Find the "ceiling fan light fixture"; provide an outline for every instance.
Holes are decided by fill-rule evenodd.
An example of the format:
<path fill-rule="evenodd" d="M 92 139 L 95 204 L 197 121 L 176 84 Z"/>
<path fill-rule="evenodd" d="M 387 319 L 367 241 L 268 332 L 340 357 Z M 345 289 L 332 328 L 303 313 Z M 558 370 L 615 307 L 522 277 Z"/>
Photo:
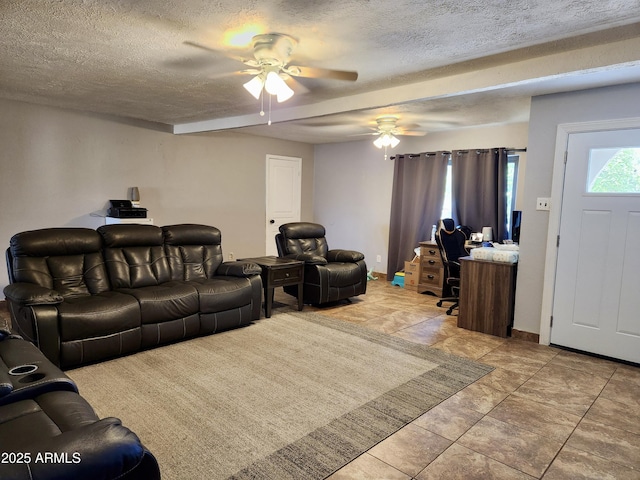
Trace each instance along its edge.
<path fill-rule="evenodd" d="M 262 73 L 254 77 L 249 81 L 242 85 L 251 95 L 257 99 L 259 99 L 263 88 L 265 84 Z"/>
<path fill-rule="evenodd" d="M 293 96 L 294 92 L 286 83 L 282 77 L 278 73 L 274 71 L 270 71 L 267 75 L 264 83 L 264 87 L 267 92 L 272 95 L 276 95 L 278 103 L 284 102 Z"/>
<path fill-rule="evenodd" d="M 389 133 L 383 133 L 373 142 L 376 147 L 380 149 L 384 147 L 388 147 L 395 148 L 400 142 L 398 138 Z"/>

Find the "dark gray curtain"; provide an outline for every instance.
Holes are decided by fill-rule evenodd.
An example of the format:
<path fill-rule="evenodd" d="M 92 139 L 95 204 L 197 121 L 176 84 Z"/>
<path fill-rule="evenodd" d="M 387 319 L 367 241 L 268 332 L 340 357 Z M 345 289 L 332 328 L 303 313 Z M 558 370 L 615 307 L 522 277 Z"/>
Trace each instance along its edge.
<path fill-rule="evenodd" d="M 506 238 L 507 233 L 506 220 L 506 195 L 507 151 L 504 147 L 485 150 L 454 150 L 451 157 L 452 167 L 452 190 L 454 218 L 457 224 L 470 226 L 474 232 L 480 232 L 483 226 L 492 226 L 494 241 L 501 241 Z"/>
<path fill-rule="evenodd" d="M 387 270 L 387 279 L 392 280 L 395 273 L 404 269 L 404 262 L 412 259 L 414 255 L 414 249 L 419 246 L 419 242 L 430 239 L 432 225 L 437 225 L 443 206 L 447 166 L 449 158 L 449 152 L 435 152 L 416 155 L 398 155 L 395 159 L 390 222 L 388 261 Z"/>

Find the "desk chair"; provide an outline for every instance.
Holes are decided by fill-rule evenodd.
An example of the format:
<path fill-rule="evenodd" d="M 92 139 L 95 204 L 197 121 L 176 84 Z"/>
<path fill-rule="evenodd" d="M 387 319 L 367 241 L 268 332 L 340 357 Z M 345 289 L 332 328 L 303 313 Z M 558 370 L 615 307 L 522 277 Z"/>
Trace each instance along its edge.
<path fill-rule="evenodd" d="M 454 220 L 449 218 L 440 220 L 436 233 L 436 240 L 445 269 L 446 284 L 451 292 L 451 296 L 442 298 L 437 302 L 437 306 L 441 307 L 444 302 L 450 302 L 454 303 L 447 309 L 447 315 L 451 315 L 454 309 L 458 308 L 458 302 L 460 286 L 460 265 L 458 258 L 469 255 L 464 247 L 469 237 L 470 228 L 461 226 L 454 227 Z"/>

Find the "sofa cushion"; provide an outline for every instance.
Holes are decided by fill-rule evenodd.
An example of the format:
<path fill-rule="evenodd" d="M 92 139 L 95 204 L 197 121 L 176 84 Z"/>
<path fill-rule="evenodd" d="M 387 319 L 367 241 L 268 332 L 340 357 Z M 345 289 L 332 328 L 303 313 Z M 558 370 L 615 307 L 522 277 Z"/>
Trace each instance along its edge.
<path fill-rule="evenodd" d="M 104 240 L 104 257 L 112 289 L 147 287 L 161 284 L 170 280 L 170 274 L 168 262 L 164 251 L 162 230 L 158 226 L 148 225 L 123 225 L 107 225 L 99 227 L 98 231 Z"/>
<path fill-rule="evenodd" d="M 140 308 L 141 319 L 143 324 L 151 324 L 185 318 L 198 313 L 199 311 L 199 305 L 198 292 L 194 286 L 181 282 L 170 281 L 160 285 L 128 289 L 122 289 L 121 292 L 128 294 L 136 298 Z"/>
<path fill-rule="evenodd" d="M 109 290 L 108 278 L 101 251 L 102 243 L 99 235 L 93 230 L 82 228 L 51 228 L 18 233 L 11 238 L 8 259 L 11 264 L 12 283 L 17 282 L 33 283 L 55 291 L 64 297 L 98 293 Z"/>
<path fill-rule="evenodd" d="M 247 278 L 227 276 L 217 276 L 211 279 L 194 281 L 191 283 L 197 290 L 199 295 L 200 309 L 201 313 L 216 313 L 250 304 L 253 298 L 251 283 Z"/>
<path fill-rule="evenodd" d="M 223 260 L 221 245 L 221 233 L 219 229 L 211 226 L 191 224 L 181 224 L 162 227 L 165 245 L 165 251 L 169 262 L 172 279 L 188 281 L 213 277 Z"/>
<path fill-rule="evenodd" d="M 141 321 L 139 304 L 135 297 L 114 291 L 93 295 L 79 296 L 68 298 L 58 306 L 61 341 L 69 341 L 104 336 L 140 327 Z"/>
<path fill-rule="evenodd" d="M 325 230 L 322 225 L 308 222 L 295 222 L 282 225 L 279 228 L 283 241 L 283 249 L 282 255 L 299 254 L 307 254 L 326 258 L 328 250 L 328 245 L 325 236 Z"/>

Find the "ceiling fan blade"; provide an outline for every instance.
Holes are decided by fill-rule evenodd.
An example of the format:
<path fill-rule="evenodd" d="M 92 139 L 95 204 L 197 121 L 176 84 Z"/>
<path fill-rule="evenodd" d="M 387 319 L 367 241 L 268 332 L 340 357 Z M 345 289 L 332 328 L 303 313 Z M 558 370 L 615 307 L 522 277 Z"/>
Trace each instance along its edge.
<path fill-rule="evenodd" d="M 289 75 L 285 75 L 284 78 L 285 82 L 289 85 L 289 87 L 293 89 L 296 95 L 300 95 L 305 94 L 309 92 L 309 89 L 296 80 L 296 79 Z"/>
<path fill-rule="evenodd" d="M 397 133 L 394 135 L 407 136 L 425 136 L 426 134 L 426 132 L 416 131 L 402 131 Z"/>
<path fill-rule="evenodd" d="M 358 73 L 353 71 L 347 71 L 335 70 L 311 67 L 290 66 L 286 68 L 288 73 L 295 76 L 310 78 L 327 78 L 348 81 L 356 81 L 358 77 Z"/>
<path fill-rule="evenodd" d="M 217 53 L 223 53 L 219 51 L 206 46 L 195 42 L 189 41 L 184 41 L 183 44 L 206 50 L 210 52 Z"/>
<path fill-rule="evenodd" d="M 246 75 L 257 75 L 262 71 L 255 69 L 245 69 L 245 70 L 226 72 L 224 72 L 208 75 L 207 78 L 212 79 L 216 79 L 235 76 Z"/>
<path fill-rule="evenodd" d="M 244 58 L 239 56 L 228 54 L 230 53 L 214 49 L 205 45 L 190 41 L 184 41 L 183 44 L 201 49 L 215 54 L 222 55 L 229 58 L 239 61 L 253 67 L 260 65 L 254 59 L 250 58 Z"/>
<path fill-rule="evenodd" d="M 365 133 L 351 134 L 347 136 L 376 136 L 381 134 L 378 132 L 371 132 L 369 133 Z"/>

